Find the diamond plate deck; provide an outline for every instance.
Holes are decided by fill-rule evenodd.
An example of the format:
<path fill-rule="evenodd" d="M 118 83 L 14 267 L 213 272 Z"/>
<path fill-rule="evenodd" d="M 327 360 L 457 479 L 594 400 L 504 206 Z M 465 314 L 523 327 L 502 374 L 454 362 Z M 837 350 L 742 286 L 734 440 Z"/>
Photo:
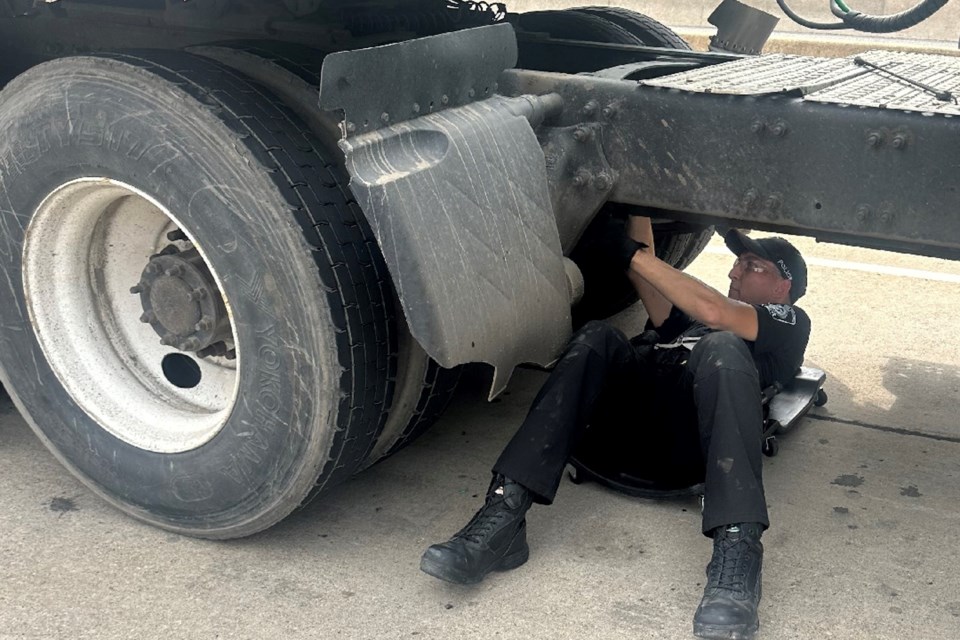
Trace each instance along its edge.
<path fill-rule="evenodd" d="M 646 86 L 666 88 L 699 93 L 739 95 L 799 94 L 807 101 L 943 114 L 960 115 L 960 107 L 956 103 L 939 100 L 930 92 L 889 75 L 887 71 L 956 95 L 960 93 L 960 58 L 930 54 L 873 51 L 859 54 L 864 60 L 883 67 L 883 71 L 858 66 L 852 57 L 833 59 L 774 54 L 727 63 L 641 82 Z"/>
<path fill-rule="evenodd" d="M 885 73 L 873 70 L 839 85 L 829 87 L 807 96 L 807 100 L 821 102 L 934 113 L 942 113 L 960 115 L 960 108 L 957 104 L 941 101 L 929 92 L 892 77 Z M 960 92 L 960 58 L 927 54 L 880 51 L 872 51 L 860 55 L 863 59 L 892 72 L 930 86 L 940 91 L 950 91 L 956 97 Z"/>

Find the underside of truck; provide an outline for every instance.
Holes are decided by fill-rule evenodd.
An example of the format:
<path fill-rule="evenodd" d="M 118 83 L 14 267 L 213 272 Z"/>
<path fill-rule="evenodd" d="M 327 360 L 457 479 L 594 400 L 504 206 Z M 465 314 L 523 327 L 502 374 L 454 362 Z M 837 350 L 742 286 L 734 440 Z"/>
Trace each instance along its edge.
<path fill-rule="evenodd" d="M 416 439 L 442 413 L 467 362 L 492 366 L 491 397 L 502 391 L 516 365 L 550 366 L 576 326 L 634 304 L 636 292 L 610 259 L 608 245 L 631 211 L 653 217 L 658 255 L 680 269 L 693 261 L 717 226 L 777 231 L 837 242 L 950 258 L 960 255 L 958 209 L 960 58 L 879 51 L 838 59 L 752 54 L 748 45 L 697 53 L 667 27 L 638 13 L 609 6 L 511 15 L 501 4 L 436 0 L 405 2 L 171 0 L 7 0 L 0 4 L 0 282 L 0 361 L 4 385 L 41 439 L 86 485 L 135 518 L 188 535 L 229 539 L 264 530 L 307 501 Z"/>

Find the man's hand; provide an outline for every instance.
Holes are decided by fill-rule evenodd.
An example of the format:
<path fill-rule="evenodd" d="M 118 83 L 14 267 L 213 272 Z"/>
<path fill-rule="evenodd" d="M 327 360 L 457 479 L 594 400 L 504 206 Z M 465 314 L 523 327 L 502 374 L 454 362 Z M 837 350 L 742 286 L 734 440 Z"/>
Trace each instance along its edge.
<path fill-rule="evenodd" d="M 623 271 L 628 271 L 630 267 L 633 258 L 637 251 L 648 249 L 650 246 L 645 243 L 637 241 L 625 234 L 620 239 L 615 257 L 616 265 Z"/>

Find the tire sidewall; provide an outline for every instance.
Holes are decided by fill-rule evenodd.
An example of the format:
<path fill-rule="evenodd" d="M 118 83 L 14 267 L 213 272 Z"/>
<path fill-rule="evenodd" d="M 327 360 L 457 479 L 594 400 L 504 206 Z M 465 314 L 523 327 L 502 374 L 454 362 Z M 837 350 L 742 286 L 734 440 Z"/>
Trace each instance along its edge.
<path fill-rule="evenodd" d="M 288 513 L 290 500 L 301 501 L 323 469 L 332 440 L 339 400 L 335 332 L 329 312 L 319 302 L 323 286 L 309 247 L 289 214 L 290 204 L 222 120 L 189 96 L 143 70 L 112 59 L 76 58 L 43 64 L 13 82 L 0 96 L 0 218 L 3 222 L 2 267 L 7 285 L 0 313 L 3 380 L 31 425 L 66 466 L 104 497 L 126 511 L 166 528 L 217 537 L 218 529 L 240 536 L 251 513 L 260 514 L 248 526 L 255 531 Z M 206 444 L 189 452 L 165 455 L 138 449 L 111 435 L 82 410 L 51 371 L 29 321 L 21 263 L 25 231 L 40 202 L 58 186 L 81 177 L 104 177 L 133 185 L 164 205 L 194 238 L 216 273 L 232 311 L 242 367 L 238 368 L 239 396 L 222 430 Z M 329 360 L 315 363 L 310 354 L 321 354 Z"/>

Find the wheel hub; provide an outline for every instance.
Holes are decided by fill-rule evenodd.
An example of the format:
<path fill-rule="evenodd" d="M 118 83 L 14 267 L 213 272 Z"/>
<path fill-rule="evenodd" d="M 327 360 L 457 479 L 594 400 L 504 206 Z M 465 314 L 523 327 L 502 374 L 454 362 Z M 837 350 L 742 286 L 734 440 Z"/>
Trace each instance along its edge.
<path fill-rule="evenodd" d="M 143 311 L 141 321 L 149 324 L 161 339 L 161 344 L 188 352 L 196 352 L 201 357 L 216 355 L 235 357 L 235 351 L 227 347 L 226 340 L 232 336 L 225 305 L 214 280 L 202 257 L 196 249 L 183 250 L 172 244 L 150 258 L 141 275 L 139 282 L 130 289 L 131 293 L 139 295 Z M 176 237 L 177 231 L 170 236 Z"/>

